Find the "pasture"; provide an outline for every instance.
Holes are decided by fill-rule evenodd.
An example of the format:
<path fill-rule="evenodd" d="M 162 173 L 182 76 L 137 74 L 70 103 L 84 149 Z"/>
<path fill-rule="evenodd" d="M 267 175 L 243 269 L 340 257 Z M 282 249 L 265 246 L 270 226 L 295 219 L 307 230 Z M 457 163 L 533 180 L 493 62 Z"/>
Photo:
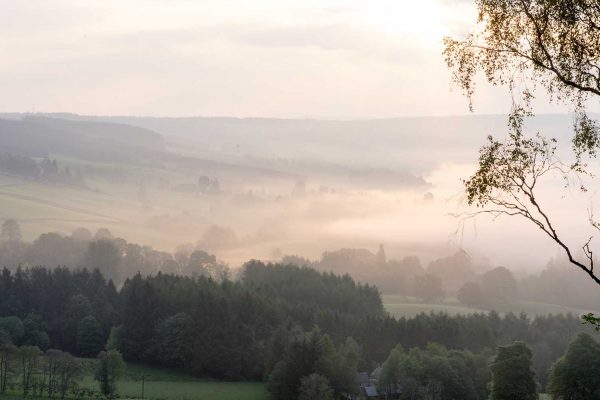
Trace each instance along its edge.
<path fill-rule="evenodd" d="M 144 399 L 155 400 L 265 400 L 267 396 L 265 385 L 259 382 L 228 382 L 199 379 L 179 371 L 152 367 L 144 365 L 129 363 L 124 378 L 118 382 L 118 393 L 121 398 L 142 399 L 142 378 L 144 383 Z M 97 384 L 90 371 L 84 378 L 81 385 L 97 391 Z"/>
<path fill-rule="evenodd" d="M 197 378 L 179 371 L 153 367 L 132 363 L 128 363 L 125 376 L 118 381 L 117 388 L 119 399 L 142 399 L 142 380 L 144 384 L 144 399 L 153 400 L 266 400 L 267 396 L 265 385 L 260 382 L 230 382 L 202 379 Z M 94 392 L 94 396 L 89 398 L 99 399 L 103 398 L 98 391 L 98 382 L 94 380 L 93 375 L 96 359 L 79 359 L 83 366 L 84 375 L 78 385 L 82 388 L 89 389 Z M 23 398 L 22 395 L 12 393 L 8 394 L 0 394 L 0 400 L 15 400 Z M 46 395 L 35 399 L 28 395 L 29 400 L 38 400 L 47 399 Z M 88 396 L 83 399 L 88 400 Z"/>
<path fill-rule="evenodd" d="M 466 315 L 476 313 L 487 313 L 492 309 L 471 307 L 460 304 L 456 298 L 447 298 L 443 302 L 431 304 L 421 302 L 414 297 L 393 295 L 383 295 L 382 299 L 385 309 L 392 315 L 397 318 L 410 318 L 422 313 L 438 312 L 446 313 L 450 315 Z M 493 309 L 501 314 L 511 312 L 518 314 L 523 313 L 533 316 L 553 314 L 566 314 L 568 313 L 579 314 L 585 311 L 573 308 L 552 304 L 527 301 L 516 301 L 494 305 Z"/>

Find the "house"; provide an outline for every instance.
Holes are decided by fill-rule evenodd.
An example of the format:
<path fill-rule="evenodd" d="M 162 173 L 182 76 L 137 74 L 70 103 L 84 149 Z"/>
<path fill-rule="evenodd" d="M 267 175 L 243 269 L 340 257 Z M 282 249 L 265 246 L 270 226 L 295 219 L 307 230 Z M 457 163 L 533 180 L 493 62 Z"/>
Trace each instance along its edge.
<path fill-rule="evenodd" d="M 366 372 L 358 372 L 357 374 L 356 381 L 360 388 L 361 387 L 362 388 L 363 387 L 370 386 L 370 378 L 368 373 Z"/>
<path fill-rule="evenodd" d="M 361 395 L 362 395 L 364 399 L 378 399 L 382 398 L 378 393 L 376 386 L 370 386 L 362 388 L 362 392 Z"/>
<path fill-rule="evenodd" d="M 370 374 L 366 372 L 357 372 L 356 381 L 360 389 L 359 395 L 353 398 L 362 400 L 369 399 L 396 399 L 401 392 L 401 385 L 399 384 L 391 388 L 385 393 L 379 393 L 377 387 L 377 383 L 381 374 L 382 369 L 379 364 Z"/>

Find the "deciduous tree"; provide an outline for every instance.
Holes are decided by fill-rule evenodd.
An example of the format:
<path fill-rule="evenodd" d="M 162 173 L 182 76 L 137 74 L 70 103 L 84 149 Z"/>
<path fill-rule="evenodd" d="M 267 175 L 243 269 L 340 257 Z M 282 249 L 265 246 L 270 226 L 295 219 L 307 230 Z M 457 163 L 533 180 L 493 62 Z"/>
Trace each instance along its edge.
<path fill-rule="evenodd" d="M 444 293 L 441 279 L 437 276 L 430 274 L 424 274 L 426 275 L 416 276 L 415 279 L 415 296 L 424 301 L 429 303 L 434 301 L 443 299 Z"/>
<path fill-rule="evenodd" d="M 333 390 L 330 385 L 328 379 L 318 374 L 314 373 L 301 379 L 300 392 L 298 400 L 333 400 Z"/>
<path fill-rule="evenodd" d="M 116 381 L 124 374 L 126 366 L 120 353 L 116 350 L 102 351 L 98 356 L 99 362 L 95 374 L 95 379 L 99 382 L 100 390 L 106 397 L 110 399 L 114 398 L 117 393 Z"/>
<path fill-rule="evenodd" d="M 561 400 L 575 399 L 582 400 L 591 400 L 600 398 L 600 344 L 587 334 L 581 333 L 570 344 L 565 355 L 555 363 L 551 370 L 549 388 L 549 392 L 554 399 Z"/>
<path fill-rule="evenodd" d="M 568 181 L 572 174 L 588 172 L 586 156 L 596 157 L 600 148 L 600 126 L 586 114 L 587 104 L 600 100 L 600 8 L 596 0 L 556 0 L 476 0 L 479 16 L 476 32 L 461 40 L 445 38 L 445 51 L 446 61 L 453 74 L 453 79 L 468 97 L 471 108 L 477 74 L 482 72 L 490 84 L 506 86 L 509 90 L 514 102 L 509 121 L 509 134 L 505 141 L 489 138 L 488 144 L 481 149 L 477 171 L 465 183 L 468 204 L 482 207 L 484 213 L 522 217 L 538 228 L 562 249 L 572 264 L 600 285 L 600 276 L 594 269 L 592 238 L 574 247 L 560 231 L 539 194 L 542 178 L 556 172 Z M 552 99 L 567 105 L 576 113 L 572 143 L 575 157 L 570 165 L 562 163 L 557 156 L 557 141 L 539 135 L 532 137 L 524 133 L 524 118 L 533 114 L 531 106 L 537 90 L 545 92 Z M 600 224 L 590 216 L 589 221 L 594 228 L 600 229 Z M 578 256 L 574 250 L 583 248 L 583 256 Z"/>
<path fill-rule="evenodd" d="M 534 371 L 532 369 L 532 351 L 522 342 L 516 342 L 512 344 L 498 347 L 496 355 L 491 365 L 492 376 L 491 393 L 491 400 L 538 400 L 537 387 Z"/>

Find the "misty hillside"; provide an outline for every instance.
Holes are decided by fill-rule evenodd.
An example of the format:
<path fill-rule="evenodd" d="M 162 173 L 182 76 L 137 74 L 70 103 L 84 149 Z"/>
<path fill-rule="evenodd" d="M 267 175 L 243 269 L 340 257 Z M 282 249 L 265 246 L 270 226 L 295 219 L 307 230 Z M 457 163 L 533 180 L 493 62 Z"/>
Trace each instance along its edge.
<path fill-rule="evenodd" d="M 27 221 L 24 229 L 29 239 L 51 229 L 67 233 L 85 223 L 96 229 L 106 226 L 121 234 L 170 252 L 177 244 L 202 241 L 206 248 L 236 266 L 251 257 L 270 258 L 274 251 L 317 258 L 322 252 L 338 248 L 376 248 L 381 242 L 397 257 L 417 255 L 427 261 L 456 250 L 456 220 L 451 217 L 462 180 L 470 172 L 478 151 L 489 133 L 501 137 L 506 132 L 506 118 L 502 115 L 350 121 L 214 118 L 161 118 L 81 116 L 73 114 L 0 114 L 0 172 L 5 174 L 0 181 L 1 217 Z M 510 253 L 493 250 L 481 240 L 474 250 L 506 263 L 519 258 L 540 269 L 547 260 L 547 254 L 531 252 L 529 245 Z M 573 119 L 568 115 L 541 115 L 530 121 L 529 128 L 565 140 Z M 70 184 L 70 196 L 60 195 L 51 183 Z M 215 226 L 225 232 L 225 238 L 206 241 Z M 496 226 L 494 232 L 509 239 L 511 228 Z M 28 208 L 19 203 L 27 198 Z"/>
<path fill-rule="evenodd" d="M 381 170 L 405 171 L 418 175 L 445 162 L 468 162 L 474 159 L 474 152 L 484 141 L 488 134 L 503 138 L 506 133 L 506 115 L 473 115 L 442 117 L 422 117 L 345 121 L 306 119 L 235 118 L 217 117 L 193 117 L 177 118 L 113 116 L 82 116 L 74 114 L 35 114 L 75 121 L 98 121 L 131 125 L 160 133 L 167 141 L 179 151 L 193 151 L 207 158 L 231 161 L 236 160 L 258 165 L 274 165 L 285 169 L 292 161 L 300 169 L 307 160 L 317 160 L 330 165 Z M 530 131 L 538 131 L 547 136 L 567 140 L 573 124 L 573 117 L 565 114 L 545 114 L 529 119 L 527 126 Z M 12 118 L 23 118 L 28 114 L 0 114 Z"/>
<path fill-rule="evenodd" d="M 15 152 L 38 157 L 45 156 L 51 153 L 73 156 L 93 160 L 135 160 L 145 153 L 163 151 L 165 146 L 163 137 L 159 134 L 148 129 L 133 126 L 124 124 L 88 121 L 70 121 L 53 118 L 28 116 L 20 120 L 8 120 L 0 119 L 0 148 L 6 152 Z"/>
<path fill-rule="evenodd" d="M 600 273 L 597 266 L 600 246 L 600 0 L 508 1 L 478 0 L 378 1 L 129 1 L 1 0 L 0 125 L 0 400 L 600 400 Z"/>
<path fill-rule="evenodd" d="M 40 158 L 57 155 L 70 157 L 83 161 L 87 161 L 138 165 L 141 163 L 160 168 L 167 168 L 173 165 L 182 170 L 219 170 L 225 172 L 244 174 L 244 170 L 235 165 L 194 157 L 183 156 L 176 153 L 167 151 L 165 138 L 153 130 L 124 123 L 86 120 L 63 119 L 43 116 L 20 116 L 16 119 L 14 114 L 5 114 L 4 117 L 9 119 L 0 119 L 0 148 L 3 153 L 12 153 Z M 276 172 L 251 167 L 252 172 L 278 176 Z"/>

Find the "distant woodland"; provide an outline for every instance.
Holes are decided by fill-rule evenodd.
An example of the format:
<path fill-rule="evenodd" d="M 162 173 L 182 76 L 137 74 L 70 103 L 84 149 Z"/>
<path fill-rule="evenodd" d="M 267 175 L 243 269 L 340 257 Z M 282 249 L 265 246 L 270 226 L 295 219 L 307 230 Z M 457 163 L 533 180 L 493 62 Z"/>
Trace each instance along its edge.
<path fill-rule="evenodd" d="M 235 273 L 208 253 L 200 250 L 170 254 L 115 238 L 105 229 L 93 234 L 82 227 L 69 236 L 46 233 L 32 243 L 21 242 L 17 223 L 9 220 L 3 224 L 1 261 L 7 266 L 0 275 L 0 339 L 15 346 L 34 346 L 45 352 L 55 348 L 79 356 L 94 356 L 109 345 L 123 354 L 124 359 L 184 370 L 199 376 L 230 380 L 266 380 L 273 399 L 298 397 L 302 378 L 314 373 L 325 376 L 337 396 L 359 391 L 355 379 L 357 371 L 372 371 L 385 362 L 389 369 L 397 357 L 416 357 L 415 362 L 448 360 L 447 370 L 424 370 L 412 377 L 415 391 L 429 390 L 432 380 L 446 388 L 453 384 L 450 398 L 480 399 L 487 395 L 491 372 L 489 364 L 497 346 L 522 340 L 532 352 L 531 364 L 541 388 L 549 384 L 551 368 L 578 332 L 592 331 L 575 315 L 552 315 L 541 317 L 487 312 L 451 317 L 445 314 L 422 314 L 410 319 L 395 319 L 385 312 L 378 287 L 354 281 L 352 274 L 367 278 L 366 273 L 399 285 L 386 287 L 430 301 L 441 301 L 448 290 L 457 290 L 460 301 L 493 308 L 495 302 L 509 301 L 521 291 L 536 284 L 546 288 L 548 279 L 559 279 L 558 269 L 551 266 L 543 274 L 517 281 L 506 268 L 495 268 L 481 274 L 471 271 L 470 259 L 463 251 L 422 268 L 417 259 L 387 261 L 382 247 L 377 254 L 346 250 L 328 253 L 317 263 L 290 257 L 275 265 L 252 260 Z M 316 269 L 337 269 L 346 264 L 349 273 L 320 272 Z M 461 383 L 447 381 L 454 372 L 463 377 Z M 443 276 L 450 269 L 464 272 Z M 55 260 L 50 269 L 42 260 Z"/>
<path fill-rule="evenodd" d="M 82 120 L 76 116 L 10 116 L 0 122 L 0 199 L 3 213 L 0 235 L 0 349 L 0 393 L 58 397 L 90 398 L 100 396 L 100 392 L 87 393 L 81 390 L 78 357 L 95 358 L 103 397 L 114 395 L 108 376 L 109 364 L 120 368 L 119 359 L 177 369 L 198 377 L 232 381 L 264 381 L 272 400 L 306 399 L 307 393 L 325 393 L 318 399 L 339 399 L 361 395 L 360 377 L 385 396 L 405 399 L 480 400 L 515 378 L 505 372 L 518 371 L 531 391 L 556 393 L 569 386 L 565 372 L 587 353 L 586 364 L 600 367 L 598 346 L 591 326 L 582 324 L 579 313 L 595 310 L 600 301 L 598 291 L 579 275 L 571 274 L 562 259 L 552 259 L 541 271 L 524 273 L 482 261 L 455 247 L 445 255 L 415 254 L 403 248 L 404 257 L 388 257 L 389 248 L 339 235 L 317 236 L 347 216 L 361 218 L 404 203 L 417 207 L 423 219 L 432 214 L 437 200 L 420 173 L 437 164 L 429 159 L 404 159 L 393 165 L 382 165 L 357 153 L 342 151 L 330 158 L 299 147 L 298 136 L 313 128 L 349 131 L 346 146 L 327 134 L 321 137 L 326 148 L 356 148 L 356 143 L 365 144 L 371 124 L 246 121 L 245 127 L 281 149 L 279 157 L 252 143 L 234 128 L 238 120 Z M 424 313 L 399 319 L 386 312 L 381 295 L 401 296 L 424 305 L 459 301 L 471 314 Z M 518 300 L 566 306 L 574 313 L 533 316 L 508 312 Z M 382 137 L 392 139 L 397 121 L 381 121 L 372 125 L 385 128 Z M 178 135 L 172 129 L 180 123 L 203 135 Z M 403 121 L 415 131 L 431 130 L 424 121 Z M 288 137 L 278 137 L 279 130 L 290 124 L 296 127 Z M 462 125 L 431 121 L 442 129 L 457 129 Z M 316 243 L 333 243 L 315 257 Z M 296 242 L 314 256 L 310 259 L 294 248 Z M 474 130 L 494 119 L 472 120 Z M 218 147 L 206 143 L 210 135 L 217 135 Z M 255 251 L 263 261 L 248 260 Z M 303 157 L 291 155 L 295 145 Z M 138 237 L 154 239 L 150 246 Z M 407 149 L 421 145 L 407 141 Z M 156 131 L 169 132 L 168 140 Z"/>

